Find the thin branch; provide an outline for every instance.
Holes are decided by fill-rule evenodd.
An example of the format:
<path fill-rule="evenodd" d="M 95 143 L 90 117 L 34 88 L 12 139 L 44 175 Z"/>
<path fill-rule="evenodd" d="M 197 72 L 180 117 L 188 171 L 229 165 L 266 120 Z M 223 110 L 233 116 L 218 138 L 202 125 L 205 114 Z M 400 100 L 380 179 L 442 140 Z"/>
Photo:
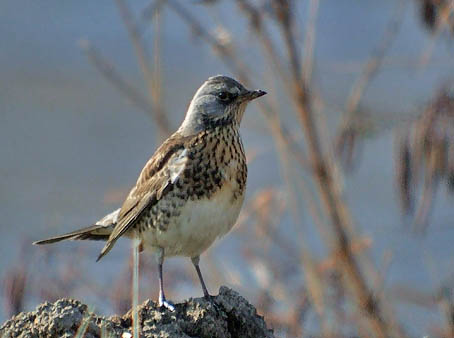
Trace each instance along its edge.
<path fill-rule="evenodd" d="M 386 27 L 384 34 L 380 42 L 364 67 L 361 73 L 353 85 L 346 103 L 345 111 L 342 116 L 342 120 L 335 143 L 336 151 L 338 155 L 345 154 L 347 157 L 345 162 L 348 167 L 352 167 L 354 148 L 357 143 L 359 129 L 358 125 L 362 125 L 357 113 L 359 103 L 366 89 L 377 73 L 380 68 L 383 64 L 386 55 L 397 35 L 402 25 L 406 2 L 405 0 L 399 0 L 396 10 Z"/>
<path fill-rule="evenodd" d="M 285 78 L 289 75 L 285 73 L 284 68 L 281 62 L 282 57 L 276 52 L 276 48 L 274 43 L 263 19 L 264 15 L 258 8 L 254 7 L 251 3 L 246 0 L 236 0 L 236 2 L 240 10 L 241 10 L 247 15 L 249 19 L 249 23 L 250 27 L 254 30 L 255 34 L 259 37 L 265 52 L 267 56 L 271 61 L 272 64 L 282 78 L 284 84 L 286 84 Z"/>
<path fill-rule="evenodd" d="M 125 80 L 124 78 L 107 59 L 103 57 L 97 49 L 90 42 L 83 40 L 80 44 L 82 49 L 94 66 L 111 84 L 121 92 L 135 105 L 140 109 L 149 114 L 153 115 L 153 107 L 145 96 L 136 88 Z"/>
<path fill-rule="evenodd" d="M 153 117 L 159 128 L 158 129 L 162 138 L 168 135 L 171 131 L 170 124 L 167 118 L 167 115 L 163 108 L 159 103 L 159 97 L 155 90 L 155 83 L 153 77 L 153 72 L 148 63 L 149 58 L 142 40 L 140 36 L 138 27 L 135 22 L 133 16 L 124 0 L 116 0 L 116 3 L 136 53 L 142 74 L 146 83 L 149 95 L 151 97 L 153 104 L 154 112 Z"/>
<path fill-rule="evenodd" d="M 350 247 L 349 232 L 352 227 L 352 222 L 347 208 L 341 196 L 331 167 L 324 156 L 320 144 L 320 139 L 311 109 L 311 104 L 307 86 L 301 74 L 300 64 L 293 33 L 292 13 L 291 6 L 287 1 L 274 2 L 285 42 L 291 70 L 293 87 L 293 96 L 296 108 L 298 112 L 308 147 L 309 157 L 312 167 L 312 173 L 316 182 L 320 198 L 323 206 L 330 219 L 333 233 L 332 242 L 334 250 L 338 253 L 344 275 L 348 280 L 347 285 L 352 292 L 358 307 L 365 314 L 370 327 L 377 337 L 390 337 L 390 330 L 383 316 L 380 302 L 369 288 Z"/>
<path fill-rule="evenodd" d="M 346 108 L 347 114 L 354 112 L 357 108 L 364 91 L 373 78 L 376 74 L 383 62 L 385 56 L 395 39 L 399 31 L 403 21 L 403 16 L 405 13 L 406 0 L 399 0 L 398 6 L 394 15 L 391 19 L 387 26 L 381 41 L 373 55 L 369 60 L 352 88 L 351 92 L 347 101 Z"/>
<path fill-rule="evenodd" d="M 167 0 L 167 5 L 185 22 L 189 25 L 195 34 L 213 48 L 215 52 L 219 53 L 219 54 L 222 59 L 230 68 L 234 70 L 234 73 L 238 74 L 239 80 L 242 82 L 246 82 L 245 79 L 247 79 L 247 73 L 244 68 L 245 68 L 237 58 L 230 48 L 228 48 L 215 37 L 206 30 L 193 15 L 177 2 L 178 1 L 171 0 Z"/>
<path fill-rule="evenodd" d="M 303 67 L 302 71 L 304 78 L 305 83 L 310 85 L 312 77 L 313 63 L 314 49 L 316 29 L 316 23 L 319 4 L 319 0 L 309 0 L 309 8 L 308 21 L 306 27 L 306 32 L 303 49 Z"/>
<path fill-rule="evenodd" d="M 419 68 L 422 69 L 427 65 L 433 53 L 434 48 L 439 37 L 444 28 L 450 23 L 450 18 L 454 11 L 454 1 L 450 0 L 443 4 L 443 3 L 440 4 L 440 8 L 439 10 L 441 14 L 439 16 L 440 18 L 437 23 L 433 36 L 428 43 L 424 48 L 418 63 Z"/>
<path fill-rule="evenodd" d="M 153 47 L 154 52 L 153 55 L 153 62 L 151 72 L 152 81 L 151 84 L 152 88 L 151 90 L 153 103 L 157 112 L 161 112 L 157 115 L 162 116 L 166 116 L 166 115 L 162 100 L 163 96 L 162 85 L 161 62 L 160 54 L 161 50 L 161 11 L 159 6 L 155 12 L 154 19 L 154 24 Z M 169 123 L 166 118 L 164 124 L 165 122 L 167 129 L 163 131 L 167 134 L 170 132 Z M 165 137 L 168 135 L 162 135 Z"/>

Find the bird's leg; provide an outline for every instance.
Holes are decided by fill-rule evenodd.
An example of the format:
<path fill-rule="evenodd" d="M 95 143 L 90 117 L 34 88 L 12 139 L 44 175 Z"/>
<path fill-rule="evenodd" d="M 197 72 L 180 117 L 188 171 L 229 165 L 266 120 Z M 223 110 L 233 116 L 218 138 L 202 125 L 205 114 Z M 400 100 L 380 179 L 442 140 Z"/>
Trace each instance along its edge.
<path fill-rule="evenodd" d="M 174 311 L 175 309 L 174 305 L 171 302 L 167 301 L 165 296 L 163 282 L 163 271 L 164 253 L 164 249 L 160 248 L 158 255 L 159 278 L 160 291 L 159 292 L 159 305 L 160 307 L 164 307 L 171 311 Z"/>
<path fill-rule="evenodd" d="M 197 257 L 192 257 L 191 260 L 195 268 L 203 289 L 204 297 L 208 299 L 210 298 L 210 296 L 207 289 L 201 273 L 201 271 L 199 267 L 200 256 L 195 256 Z"/>

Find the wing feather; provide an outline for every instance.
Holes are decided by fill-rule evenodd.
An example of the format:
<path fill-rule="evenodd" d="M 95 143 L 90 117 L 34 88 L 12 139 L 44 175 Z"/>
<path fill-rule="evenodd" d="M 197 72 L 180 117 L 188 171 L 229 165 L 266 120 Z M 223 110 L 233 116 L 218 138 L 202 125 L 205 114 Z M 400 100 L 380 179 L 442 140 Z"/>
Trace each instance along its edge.
<path fill-rule="evenodd" d="M 135 186 L 132 189 L 125 201 L 120 211 L 117 224 L 97 259 L 98 261 L 110 251 L 117 240 L 124 234 L 134 226 L 144 211 L 154 205 L 167 193 L 183 171 L 187 161 L 187 152 L 184 148 L 185 142 L 192 137 L 182 137 L 174 134 L 159 148 L 145 166 L 140 175 Z"/>

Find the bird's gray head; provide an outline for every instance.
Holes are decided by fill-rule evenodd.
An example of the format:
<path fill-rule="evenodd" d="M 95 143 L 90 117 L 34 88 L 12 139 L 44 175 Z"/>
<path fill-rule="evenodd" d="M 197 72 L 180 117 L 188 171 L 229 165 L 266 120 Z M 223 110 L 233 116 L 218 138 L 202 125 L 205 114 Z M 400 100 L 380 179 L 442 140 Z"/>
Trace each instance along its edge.
<path fill-rule="evenodd" d="M 267 93 L 261 90 L 249 90 L 235 80 L 229 77 L 219 75 L 210 78 L 200 87 L 194 96 L 189 106 L 185 119 L 180 127 L 179 132 L 186 136 L 194 134 L 204 130 L 219 126 L 233 124 L 239 126 L 244 112 L 248 102 Z"/>

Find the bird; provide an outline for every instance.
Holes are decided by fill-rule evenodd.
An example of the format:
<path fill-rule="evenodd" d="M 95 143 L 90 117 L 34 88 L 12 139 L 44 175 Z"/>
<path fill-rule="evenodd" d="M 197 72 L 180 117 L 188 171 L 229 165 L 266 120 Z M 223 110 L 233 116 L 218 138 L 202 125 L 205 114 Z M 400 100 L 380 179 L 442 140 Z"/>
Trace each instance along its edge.
<path fill-rule="evenodd" d="M 264 90 L 249 90 L 233 78 L 221 74 L 207 79 L 196 92 L 191 101 L 182 124 L 155 152 L 145 165 L 136 181 L 120 208 L 108 214 L 91 226 L 32 243 L 38 245 L 54 243 L 64 240 L 102 240 L 107 241 L 97 259 L 97 262 L 110 251 L 121 236 L 139 240 L 139 250 L 150 252 L 157 257 L 159 280 L 159 306 L 174 310 L 174 304 L 166 299 L 163 278 L 163 264 L 166 257 L 181 256 L 190 258 L 200 281 L 204 296 L 209 299 L 210 295 L 203 278 L 199 265 L 200 255 L 211 246 L 216 239 L 228 233 L 236 222 L 244 200 L 247 176 L 246 157 L 239 129 L 247 104 L 251 101 L 266 94 Z"/>

